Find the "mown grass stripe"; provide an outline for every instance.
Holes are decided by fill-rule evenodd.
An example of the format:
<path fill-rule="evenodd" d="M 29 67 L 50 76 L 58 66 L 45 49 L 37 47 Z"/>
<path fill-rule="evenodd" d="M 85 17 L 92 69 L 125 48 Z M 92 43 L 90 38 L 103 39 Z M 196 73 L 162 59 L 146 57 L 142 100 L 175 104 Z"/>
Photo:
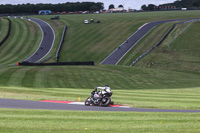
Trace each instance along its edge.
<path fill-rule="evenodd" d="M 6 42 L 5 45 L 4 44 L 1 48 L 0 46 L 0 56 L 1 58 L 5 56 L 6 54 L 7 56 L 7 52 L 8 54 L 11 49 L 12 49 L 11 45 L 12 47 L 12 44 L 16 42 L 18 37 L 20 34 L 19 33 L 20 29 L 17 21 L 13 20 L 15 21 L 11 20 L 12 21 L 13 21 L 12 25 L 13 29 L 12 27 L 10 36 Z"/>
<path fill-rule="evenodd" d="M 18 49 L 15 50 L 15 54 L 14 52 L 13 54 L 10 58 L 12 59 L 8 60 L 10 61 L 5 63 L 9 64 L 10 63 L 19 61 L 19 59 L 23 60 L 21 59 L 25 58 L 23 54 L 24 53 L 26 53 L 28 48 L 31 46 L 29 45 L 28 44 L 29 40 L 30 42 L 30 37 L 33 36 L 29 33 L 33 33 L 29 30 L 29 27 L 27 25 L 24 21 L 19 22 L 21 23 L 22 26 L 23 24 L 23 32 L 22 30 L 23 34 L 21 36 L 21 43 L 20 41 L 17 45 Z M 17 55 L 19 56 L 16 56 Z"/>
<path fill-rule="evenodd" d="M 29 38 L 28 32 L 27 28 L 28 29 L 27 25 L 21 21 L 17 20 L 19 22 L 20 30 L 18 38 L 19 40 L 14 43 L 16 44 L 13 44 L 12 48 L 13 49 L 9 52 L 13 54 L 10 54 L 4 58 L 3 59 L 5 60 L 1 60 L 6 64 L 9 64 L 7 63 L 15 61 L 18 57 L 19 59 L 20 52 L 22 51 L 25 46 L 24 45 Z M 19 56 L 16 56 L 17 55 Z"/>
<path fill-rule="evenodd" d="M 97 133 L 106 132 L 114 133 L 119 132 L 131 132 L 136 131 L 142 133 L 148 132 L 150 133 L 171 132 L 175 133 L 184 132 L 199 132 L 199 114 L 193 113 L 194 114 L 188 113 L 158 113 L 130 112 L 100 112 L 102 111 L 97 112 L 91 111 L 87 112 L 73 111 L 59 111 L 37 110 L 28 110 L 6 109 L 0 109 L 1 113 L 0 116 L 1 120 L 0 129 L 1 132 L 13 132 L 14 129 L 16 133 L 17 132 L 36 132 L 40 133 L 45 132 L 58 132 L 62 133 L 65 132 L 94 132 L 95 129 Z M 103 119 L 101 119 L 105 116 L 108 116 Z M 108 122 L 110 124 L 104 124 Z"/>
<path fill-rule="evenodd" d="M 6 86 L 8 81 L 10 80 L 11 76 L 15 71 L 14 70 L 16 69 L 12 68 L 10 69 L 4 70 L 0 77 L 0 82 L 1 86 Z"/>
<path fill-rule="evenodd" d="M 29 69 L 25 70 L 23 68 L 19 68 L 18 70 L 13 72 L 10 76 L 10 78 L 7 82 L 7 86 L 21 86 L 22 85 L 22 81 L 24 77 L 26 72 L 26 71 Z M 23 71 L 21 70 L 23 69 Z"/>
<path fill-rule="evenodd" d="M 12 31 L 12 38 L 17 37 L 17 39 L 11 40 L 10 41 L 5 48 L 2 48 L 4 53 L 1 55 L 2 57 L 0 60 L 2 63 L 3 64 L 10 64 L 15 63 L 24 59 L 34 52 L 37 48 L 37 43 L 38 45 L 41 39 L 41 31 L 40 31 L 38 26 L 35 24 L 26 20 L 17 19 L 13 19 L 14 23 L 13 28 L 16 28 L 18 29 L 14 29 L 14 31 Z M 5 54 L 9 52 L 11 54 Z M 17 28 L 20 26 L 22 28 Z M 16 31 L 18 32 L 15 32 Z"/>
<path fill-rule="evenodd" d="M 4 20 L 0 20 L 0 42 L 4 39 L 8 32 L 9 25 L 9 21 L 6 19 L 2 19 Z"/>

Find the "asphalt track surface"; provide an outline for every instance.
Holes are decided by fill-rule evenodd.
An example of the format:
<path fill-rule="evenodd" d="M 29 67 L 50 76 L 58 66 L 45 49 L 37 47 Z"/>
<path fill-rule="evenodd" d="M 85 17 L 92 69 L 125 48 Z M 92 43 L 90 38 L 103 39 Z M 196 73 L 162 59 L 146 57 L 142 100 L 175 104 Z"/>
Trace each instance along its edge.
<path fill-rule="evenodd" d="M 42 31 L 42 39 L 40 44 L 38 48 L 30 57 L 25 60 L 26 61 L 33 63 L 34 63 L 40 60 L 46 56 L 51 50 L 53 46 L 55 38 L 55 34 L 54 31 L 51 26 L 47 23 L 39 19 L 33 18 L 27 18 L 29 19 L 39 25 L 39 26 Z"/>
<path fill-rule="evenodd" d="M 136 45 L 139 41 L 155 27 L 160 24 L 171 22 L 180 21 L 184 19 L 180 19 L 178 20 L 168 20 L 152 22 L 151 23 L 147 23 L 139 28 L 136 32 L 132 35 L 124 42 L 110 54 L 107 58 L 103 60 L 100 64 L 117 65 L 122 58 Z"/>
<path fill-rule="evenodd" d="M 183 110 L 165 109 L 152 109 L 134 108 L 129 108 L 111 107 L 106 107 L 90 106 L 78 105 L 74 105 L 59 103 L 50 103 L 35 101 L 18 100 L 10 99 L 1 99 L 0 97 L 0 108 L 5 108 L 22 109 L 37 109 L 54 110 L 65 110 L 90 111 L 118 111 L 135 112 L 169 112 L 190 113 L 200 113 L 200 110 Z"/>

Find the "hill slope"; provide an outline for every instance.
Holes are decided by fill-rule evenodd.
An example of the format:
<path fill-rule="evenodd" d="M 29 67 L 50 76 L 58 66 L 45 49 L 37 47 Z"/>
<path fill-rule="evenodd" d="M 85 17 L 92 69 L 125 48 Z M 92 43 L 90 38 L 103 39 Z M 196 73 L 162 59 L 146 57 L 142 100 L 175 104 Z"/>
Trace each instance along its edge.
<path fill-rule="evenodd" d="M 35 23 L 24 20 L 11 18 L 12 24 L 11 33 L 8 39 L 0 48 L 0 63 L 1 65 L 5 65 L 16 64 L 17 62 L 22 61 L 32 54 L 37 48 L 40 43 L 42 35 L 40 29 Z"/>
<path fill-rule="evenodd" d="M 199 45 L 200 41 L 199 36 L 200 25 L 199 21 L 198 23 L 191 22 L 183 25 L 177 25 L 175 29 L 173 31 L 163 43 L 156 49 L 149 54 L 136 64 L 136 66 L 145 67 L 149 67 L 157 69 L 161 69 L 179 71 L 200 73 L 200 49 Z M 181 36 L 178 35 L 182 32 Z M 153 65 L 151 65 L 152 63 L 153 61 Z"/>
<path fill-rule="evenodd" d="M 67 35 L 66 35 L 64 44 L 61 52 L 60 61 L 96 61 L 94 62 L 99 63 L 104 59 L 116 48 L 123 42 L 139 28 L 139 27 L 148 22 L 163 20 L 175 19 L 184 18 L 195 18 L 199 17 L 199 11 L 195 11 L 179 12 L 175 11 L 173 12 L 153 12 L 131 13 L 105 14 L 94 14 L 72 15 L 64 15 L 60 16 L 60 20 L 51 21 L 50 18 L 53 16 L 34 16 L 46 21 L 50 23 L 56 32 L 58 41 L 54 45 L 58 45 L 62 34 L 63 28 L 66 24 L 68 26 Z M 83 24 L 83 20 L 87 19 L 89 20 L 92 18 L 96 20 L 100 20 L 102 22 L 99 24 Z M 53 54 L 55 57 L 56 47 Z"/>

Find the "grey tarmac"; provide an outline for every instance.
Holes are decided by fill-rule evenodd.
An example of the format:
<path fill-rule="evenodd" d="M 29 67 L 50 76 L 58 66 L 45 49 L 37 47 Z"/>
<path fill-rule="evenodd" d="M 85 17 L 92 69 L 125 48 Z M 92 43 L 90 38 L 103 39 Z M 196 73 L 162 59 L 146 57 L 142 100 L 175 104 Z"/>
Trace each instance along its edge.
<path fill-rule="evenodd" d="M 31 18 L 26 18 L 29 19 L 39 25 L 41 30 L 42 30 L 42 39 L 40 44 L 38 48 L 30 57 L 25 60 L 26 61 L 33 63 L 34 63 L 40 60 L 46 56 L 51 50 L 53 46 L 55 38 L 55 34 L 54 31 L 50 25 L 44 21 L 40 20 L 41 19 Z"/>
<path fill-rule="evenodd" d="M 36 109 L 53 110 L 66 110 L 83 111 L 117 111 L 134 112 L 167 112 L 192 113 L 200 113 L 200 110 L 184 110 L 166 109 L 154 109 L 136 108 L 129 108 L 111 107 L 105 107 L 93 106 L 75 105 L 60 103 L 51 103 L 36 101 L 19 100 L 11 99 L 4 99 L 0 98 L 0 108 L 5 108 L 22 109 Z"/>

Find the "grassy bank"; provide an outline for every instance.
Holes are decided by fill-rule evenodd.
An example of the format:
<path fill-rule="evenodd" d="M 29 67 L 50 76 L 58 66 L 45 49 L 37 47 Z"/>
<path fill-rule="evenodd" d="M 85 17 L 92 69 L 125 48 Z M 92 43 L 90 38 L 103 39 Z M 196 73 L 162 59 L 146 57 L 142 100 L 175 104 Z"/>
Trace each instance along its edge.
<path fill-rule="evenodd" d="M 40 29 L 35 23 L 25 20 L 10 18 L 12 22 L 12 26 L 11 33 L 8 39 L 0 48 L 0 65 L 5 65 L 16 64 L 17 62 L 25 60 L 27 58 L 32 55 L 37 48 L 40 43 L 42 35 Z"/>
<path fill-rule="evenodd" d="M 42 100 L 46 99 L 55 100 L 64 100 L 77 101 L 79 96 L 83 102 L 88 96 L 93 89 L 98 86 L 102 86 L 106 84 L 110 85 L 114 93 L 113 97 L 112 97 L 115 102 L 119 104 L 125 104 L 129 105 L 133 107 L 152 108 L 165 108 L 188 109 L 199 109 L 199 101 L 198 96 L 200 83 L 198 74 L 193 74 L 178 72 L 159 70 L 149 69 L 145 68 L 114 66 L 99 66 L 81 66 L 73 67 L 75 66 L 45 67 L 18 67 L 0 68 L 0 83 L 1 85 L 0 90 L 2 98 L 10 98 L 30 100 Z"/>
<path fill-rule="evenodd" d="M 0 20 L 0 42 L 4 39 L 8 32 L 9 25 L 9 21 L 7 19 L 4 19 Z"/>
<path fill-rule="evenodd" d="M 200 71 L 199 66 L 200 68 L 200 50 L 198 45 L 200 41 L 199 36 L 198 38 L 200 27 L 200 22 L 196 23 L 189 23 L 182 25 L 177 25 L 175 29 L 173 31 L 168 37 L 161 45 L 140 61 L 136 64 L 136 66 L 143 67 L 151 67 L 151 68 L 168 70 L 179 71 L 190 72 L 199 73 Z M 178 35 L 182 32 L 181 36 Z M 154 62 L 153 66 L 152 62 Z"/>
<path fill-rule="evenodd" d="M 132 63 L 134 61 L 140 56 L 147 51 L 156 45 L 161 39 L 168 31 L 172 26 L 175 23 L 165 23 L 167 24 L 163 24 L 159 25 L 156 27 L 143 38 L 136 46 L 132 48 L 128 54 L 119 62 L 119 65 L 125 65 L 130 66 Z"/>
<path fill-rule="evenodd" d="M 24 87 L 47 88 L 93 88 L 97 86 L 107 84 L 111 86 L 116 89 L 154 89 L 177 88 L 188 88 L 199 87 L 200 85 L 199 79 L 199 75 L 195 74 L 190 74 L 178 72 L 160 70 L 141 68 L 136 68 L 117 66 L 104 66 L 79 66 L 73 67 L 75 66 L 43 67 L 4 67 L 0 68 L 0 82 L 1 86 L 9 86 Z"/>
<path fill-rule="evenodd" d="M 60 61 L 94 61 L 97 63 L 99 63 L 105 58 L 116 48 L 123 42 L 139 28 L 139 27 L 148 22 L 163 20 L 175 19 L 184 18 L 199 18 L 199 11 L 189 11 L 185 12 L 175 11 L 173 12 L 152 12 L 130 13 L 104 14 L 98 14 L 66 15 L 61 15 L 59 20 L 55 20 L 51 21 L 50 18 L 55 16 L 34 16 L 46 21 L 50 23 L 56 32 L 58 41 L 54 44 L 58 45 L 60 39 L 62 34 L 63 28 L 66 24 L 68 26 L 67 35 L 66 35 L 64 44 L 62 48 L 61 54 Z M 92 18 L 96 20 L 100 20 L 102 22 L 99 24 L 83 24 L 83 20 L 87 19 L 89 20 Z M 53 54 L 55 58 L 55 52 L 51 54 Z M 52 50 L 55 51 L 57 50 Z"/>
<path fill-rule="evenodd" d="M 167 133 L 171 132 L 176 133 L 196 133 L 200 132 L 199 123 L 200 125 L 200 118 L 199 114 L 181 113 L 147 113 L 125 112 L 91 112 L 93 111 L 88 112 L 70 111 L 57 111 L 35 110 L 26 110 L 4 109 L 0 109 L 1 113 L 0 114 L 0 132 L 11 132 L 20 133 L 27 132 L 32 133 L 57 132 L 61 133 L 62 132 L 70 132 L 74 133 L 79 132 L 96 133 L 107 132 L 112 133 L 125 132 L 130 133 L 128 132 L 149 133 Z"/>

